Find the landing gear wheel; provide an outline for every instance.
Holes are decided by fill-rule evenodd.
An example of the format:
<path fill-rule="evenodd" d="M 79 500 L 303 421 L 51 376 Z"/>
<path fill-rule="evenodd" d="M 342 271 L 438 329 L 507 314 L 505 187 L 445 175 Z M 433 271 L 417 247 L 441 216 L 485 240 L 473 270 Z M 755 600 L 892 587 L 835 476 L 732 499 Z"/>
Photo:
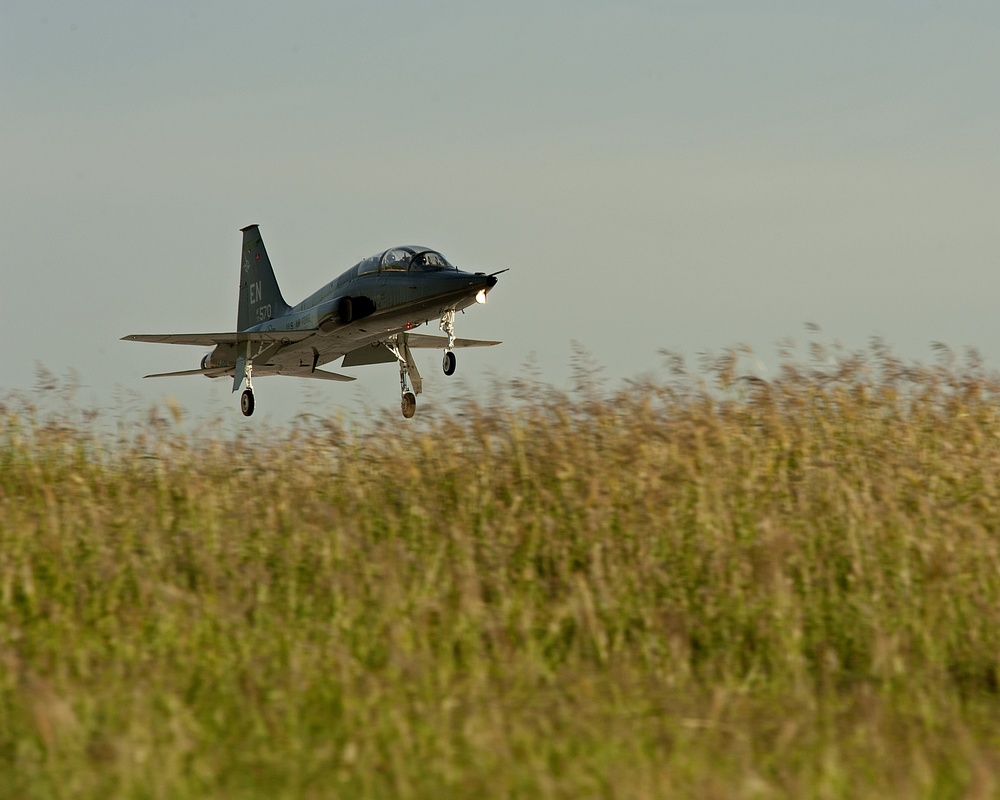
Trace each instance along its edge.
<path fill-rule="evenodd" d="M 402 395 L 401 404 L 401 408 L 403 417 L 409 419 L 413 417 L 416 410 L 416 396 L 411 392 L 407 392 Z"/>
<path fill-rule="evenodd" d="M 457 359 L 455 353 L 451 351 L 446 351 L 444 355 L 442 366 L 445 375 L 450 376 L 454 374 L 457 366 Z"/>
<path fill-rule="evenodd" d="M 244 416 L 248 417 L 252 415 L 254 410 L 254 396 L 252 390 L 244 390 L 241 397 L 241 410 Z"/>

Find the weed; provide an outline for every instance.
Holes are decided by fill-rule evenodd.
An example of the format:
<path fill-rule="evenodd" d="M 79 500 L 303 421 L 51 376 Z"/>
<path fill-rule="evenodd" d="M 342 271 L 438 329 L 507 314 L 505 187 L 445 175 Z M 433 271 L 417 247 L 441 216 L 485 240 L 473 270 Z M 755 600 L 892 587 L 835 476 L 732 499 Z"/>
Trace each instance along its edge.
<path fill-rule="evenodd" d="M 377 417 L 358 423 L 312 416 L 267 439 L 191 431 L 177 407 L 111 433 L 99 417 L 44 413 L 20 396 L 0 402 L 0 797 L 27 797 L 863 797 L 994 797 L 1000 761 L 1000 384 L 971 353 L 963 363 L 949 352 L 934 366 L 903 364 L 879 341 L 862 354 L 815 349 L 808 365 L 787 359 L 774 381 L 740 374 L 741 347 L 702 361 L 708 384 L 672 356 L 667 378 L 646 377 L 612 390 L 579 353 L 571 395 L 532 380 L 406 426 Z"/>

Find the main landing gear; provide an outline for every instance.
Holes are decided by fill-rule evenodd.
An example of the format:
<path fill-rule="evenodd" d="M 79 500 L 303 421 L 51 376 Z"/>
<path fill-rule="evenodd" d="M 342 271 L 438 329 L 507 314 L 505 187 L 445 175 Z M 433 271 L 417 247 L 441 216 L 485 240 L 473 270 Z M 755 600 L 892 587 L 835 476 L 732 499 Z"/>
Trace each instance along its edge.
<path fill-rule="evenodd" d="M 401 411 L 404 418 L 410 419 L 416 414 L 416 396 L 422 392 L 422 380 L 413 358 L 408 343 L 408 334 L 403 332 L 391 337 L 387 345 L 398 361 L 400 372 L 401 404 Z"/>
<path fill-rule="evenodd" d="M 401 401 L 401 409 L 403 417 L 409 419 L 415 415 L 416 409 L 416 396 L 410 391 L 403 390 Z"/>
<path fill-rule="evenodd" d="M 241 410 L 244 416 L 248 417 L 252 415 L 254 410 L 255 404 L 251 378 L 252 370 L 252 363 L 249 359 L 245 361 L 244 374 L 246 384 L 246 388 L 241 396 Z"/>
<path fill-rule="evenodd" d="M 418 371 L 408 344 L 408 333 L 402 332 L 392 337 L 386 344 L 397 359 L 400 371 L 401 411 L 404 418 L 410 419 L 416 414 L 416 396 L 422 392 L 422 379 Z M 453 351 L 456 341 L 454 329 L 455 309 L 449 309 L 442 314 L 439 328 L 448 336 L 448 340 L 442 363 L 443 372 L 450 377 L 456 371 L 457 359 Z"/>

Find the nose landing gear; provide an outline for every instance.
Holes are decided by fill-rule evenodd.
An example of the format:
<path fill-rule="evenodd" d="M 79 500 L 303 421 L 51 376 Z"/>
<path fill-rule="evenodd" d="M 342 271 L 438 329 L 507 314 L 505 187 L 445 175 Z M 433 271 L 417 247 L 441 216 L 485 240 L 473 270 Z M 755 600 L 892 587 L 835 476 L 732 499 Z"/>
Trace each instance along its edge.
<path fill-rule="evenodd" d="M 448 337 L 448 341 L 444 355 L 442 365 L 443 371 L 446 376 L 450 376 L 454 374 L 457 366 L 457 359 L 453 350 L 456 340 L 454 326 L 455 315 L 456 313 L 455 309 L 448 309 L 442 315 L 440 322 L 439 327 Z"/>

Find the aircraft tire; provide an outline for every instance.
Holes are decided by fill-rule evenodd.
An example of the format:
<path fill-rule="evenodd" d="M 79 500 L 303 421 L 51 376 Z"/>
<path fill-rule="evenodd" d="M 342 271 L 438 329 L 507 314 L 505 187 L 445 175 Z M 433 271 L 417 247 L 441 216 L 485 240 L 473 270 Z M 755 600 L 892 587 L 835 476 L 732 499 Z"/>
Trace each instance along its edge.
<path fill-rule="evenodd" d="M 401 406 L 402 414 L 404 418 L 409 419 L 413 417 L 416 410 L 416 396 L 411 392 L 407 392 L 402 395 Z"/>
<path fill-rule="evenodd" d="M 248 417 L 252 415 L 254 410 L 255 404 L 253 392 L 249 390 L 244 390 L 241 397 L 241 410 L 244 416 Z"/>
<path fill-rule="evenodd" d="M 447 376 L 451 376 L 455 373 L 457 366 L 457 358 L 454 352 L 450 351 L 445 351 L 442 365 L 444 374 Z"/>

